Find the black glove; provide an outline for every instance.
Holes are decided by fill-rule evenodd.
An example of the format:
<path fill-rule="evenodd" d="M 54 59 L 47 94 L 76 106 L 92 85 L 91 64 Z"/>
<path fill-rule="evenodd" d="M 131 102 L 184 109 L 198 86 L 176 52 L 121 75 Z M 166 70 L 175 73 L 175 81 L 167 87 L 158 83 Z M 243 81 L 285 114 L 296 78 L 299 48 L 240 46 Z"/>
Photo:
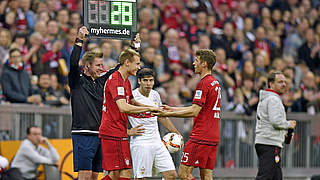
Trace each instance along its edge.
<path fill-rule="evenodd" d="M 288 129 L 288 132 L 285 139 L 285 144 L 290 144 L 293 136 L 294 129 L 290 129 L 292 128 Z"/>

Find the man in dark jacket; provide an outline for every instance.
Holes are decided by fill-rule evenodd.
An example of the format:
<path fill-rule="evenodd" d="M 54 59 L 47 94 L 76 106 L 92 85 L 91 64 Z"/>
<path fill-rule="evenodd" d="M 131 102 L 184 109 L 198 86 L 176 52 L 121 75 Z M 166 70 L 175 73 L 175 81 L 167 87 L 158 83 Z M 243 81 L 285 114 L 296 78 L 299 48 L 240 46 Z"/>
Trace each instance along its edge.
<path fill-rule="evenodd" d="M 82 67 L 79 66 L 80 55 L 84 38 L 88 33 L 87 28 L 83 26 L 79 30 L 76 41 L 71 54 L 70 61 L 70 71 L 68 76 L 71 93 L 72 119 L 72 136 L 73 144 L 74 166 L 74 171 L 79 172 L 79 180 L 92 179 L 97 179 L 99 172 L 102 172 L 102 160 L 101 145 L 99 137 L 99 127 L 101 122 L 102 114 L 103 91 L 106 80 L 111 74 L 119 68 L 118 66 L 115 68 L 108 71 L 103 75 L 100 75 L 104 72 L 102 56 L 104 55 L 101 52 L 89 51 L 85 53 L 82 59 Z"/>
<path fill-rule="evenodd" d="M 7 101 L 11 102 L 12 103 L 27 103 L 40 104 L 41 100 L 40 96 L 36 95 L 32 95 L 32 89 L 30 81 L 29 74 L 24 70 L 24 66 L 22 62 L 22 56 L 20 50 L 16 48 L 14 48 L 9 51 L 9 59 L 5 65 L 4 64 L 3 71 L 1 77 L 1 82 L 3 90 L 3 93 Z"/>
<path fill-rule="evenodd" d="M 89 33 L 86 27 L 82 26 L 79 30 L 70 58 L 70 71 L 68 75 L 69 83 L 71 94 L 72 118 L 72 134 L 74 162 L 74 171 L 79 173 L 78 180 L 85 180 L 89 179 L 93 180 L 97 179 L 99 172 L 102 172 L 102 161 L 101 142 L 99 138 L 99 127 L 101 123 L 102 115 L 102 109 L 104 89 L 105 83 L 110 75 L 119 69 L 120 65 L 118 65 L 114 68 L 106 72 L 103 67 L 103 52 L 89 51 L 84 54 L 81 61 L 82 67 L 79 66 L 79 62 L 84 38 Z M 137 132 L 141 131 L 143 128 L 136 127 L 127 131 L 128 135 L 137 135 Z"/>

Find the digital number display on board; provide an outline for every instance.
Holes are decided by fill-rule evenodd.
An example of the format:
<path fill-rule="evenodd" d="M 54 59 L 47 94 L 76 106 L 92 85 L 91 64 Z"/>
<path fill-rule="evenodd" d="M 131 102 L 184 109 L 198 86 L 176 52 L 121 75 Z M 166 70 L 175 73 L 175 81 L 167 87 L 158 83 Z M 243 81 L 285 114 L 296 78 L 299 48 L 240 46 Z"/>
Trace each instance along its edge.
<path fill-rule="evenodd" d="M 132 35 L 133 37 L 137 31 L 137 10 L 136 0 L 83 0 L 84 24 L 88 29 L 90 37 L 102 38 L 121 39 L 132 39 Z"/>

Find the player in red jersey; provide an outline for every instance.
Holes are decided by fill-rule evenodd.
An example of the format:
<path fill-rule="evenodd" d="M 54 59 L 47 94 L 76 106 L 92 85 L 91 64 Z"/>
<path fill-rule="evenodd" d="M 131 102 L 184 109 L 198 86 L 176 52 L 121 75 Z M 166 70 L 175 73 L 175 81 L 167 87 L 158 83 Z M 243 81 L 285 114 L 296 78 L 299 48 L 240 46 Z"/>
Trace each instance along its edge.
<path fill-rule="evenodd" d="M 140 67 L 140 54 L 131 49 L 126 49 L 120 55 L 119 60 L 120 66 L 119 70 L 110 75 L 105 85 L 102 118 L 101 124 L 99 130 L 99 135 L 101 139 L 102 153 L 103 155 L 102 166 L 104 170 L 109 171 L 109 174 L 103 179 L 118 179 L 122 180 L 131 178 L 132 171 L 131 170 L 131 160 L 127 132 L 127 123 L 128 119 L 127 114 L 135 113 L 140 113 L 150 111 L 157 111 L 162 110 L 158 107 L 149 107 L 137 102 L 133 98 L 130 82 L 127 78 L 131 75 L 135 76 Z"/>
<path fill-rule="evenodd" d="M 214 168 L 219 140 L 219 128 L 220 112 L 221 90 L 219 82 L 211 75 L 212 69 L 216 62 L 216 55 L 212 50 L 207 49 L 203 49 L 196 51 L 196 59 L 194 63 L 195 73 L 200 75 L 201 80 L 197 85 L 192 104 L 192 106 L 186 107 L 175 107 L 163 106 L 166 111 L 152 114 L 160 116 L 183 117 L 194 117 L 193 122 L 193 127 L 188 141 L 185 146 L 179 170 L 179 177 L 182 179 L 194 179 L 192 172 L 195 167 L 199 167 L 201 179 L 212 179 L 212 172 Z"/>

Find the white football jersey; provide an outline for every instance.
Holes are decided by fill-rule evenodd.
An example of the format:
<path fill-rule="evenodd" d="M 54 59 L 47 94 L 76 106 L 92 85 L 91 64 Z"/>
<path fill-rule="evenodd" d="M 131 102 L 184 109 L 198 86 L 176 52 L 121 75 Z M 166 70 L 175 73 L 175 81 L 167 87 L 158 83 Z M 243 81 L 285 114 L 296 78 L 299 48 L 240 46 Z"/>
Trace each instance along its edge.
<path fill-rule="evenodd" d="M 139 124 L 143 124 L 142 128 L 145 128 L 145 132 L 140 136 L 132 136 L 130 137 L 131 143 L 149 143 L 154 142 L 161 141 L 161 139 L 158 128 L 157 116 L 151 116 L 151 112 L 143 112 L 145 113 L 133 114 L 128 115 L 129 122 L 131 123 L 132 127 L 135 127 L 139 125 Z M 151 106 L 160 107 L 162 104 L 160 96 L 158 92 L 154 90 L 150 91 L 149 97 L 146 97 L 141 94 L 137 88 L 132 92 L 135 100 L 136 101 L 143 104 Z"/>

